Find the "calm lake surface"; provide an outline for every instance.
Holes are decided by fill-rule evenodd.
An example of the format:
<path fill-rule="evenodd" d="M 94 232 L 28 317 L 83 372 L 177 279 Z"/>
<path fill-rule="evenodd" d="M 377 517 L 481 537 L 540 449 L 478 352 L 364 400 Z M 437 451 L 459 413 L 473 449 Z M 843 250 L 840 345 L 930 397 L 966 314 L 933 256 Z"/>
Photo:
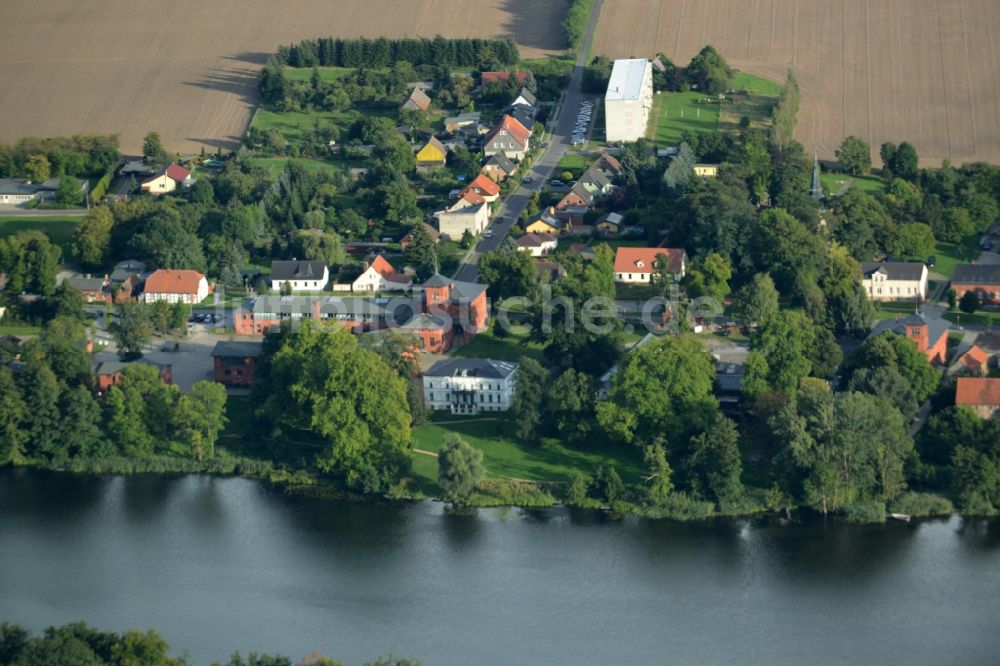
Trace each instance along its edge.
<path fill-rule="evenodd" d="M 199 664 L 225 659 L 235 649 L 280 652 L 297 659 L 316 649 L 354 665 L 388 652 L 421 659 L 426 666 L 478 664 L 967 664 L 1000 664 L 1000 524 L 960 520 L 867 527 L 813 524 L 784 528 L 762 520 L 687 525 L 631 520 L 612 522 L 593 512 L 492 510 L 465 517 L 446 516 L 440 503 L 381 506 L 337 503 L 289 496 L 252 480 L 199 477 L 85 477 L 0 469 L 0 617 L 36 629 L 81 619 L 105 629 L 154 628 Z"/>

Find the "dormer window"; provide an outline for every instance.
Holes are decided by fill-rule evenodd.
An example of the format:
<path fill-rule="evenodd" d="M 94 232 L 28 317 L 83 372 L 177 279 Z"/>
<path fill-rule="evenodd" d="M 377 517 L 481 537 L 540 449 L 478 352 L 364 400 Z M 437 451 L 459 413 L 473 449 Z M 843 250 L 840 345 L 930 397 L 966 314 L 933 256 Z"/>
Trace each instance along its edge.
<path fill-rule="evenodd" d="M 636 266 L 639 268 L 643 268 L 644 266 L 644 262 L 641 260 L 637 260 L 636 262 Z"/>

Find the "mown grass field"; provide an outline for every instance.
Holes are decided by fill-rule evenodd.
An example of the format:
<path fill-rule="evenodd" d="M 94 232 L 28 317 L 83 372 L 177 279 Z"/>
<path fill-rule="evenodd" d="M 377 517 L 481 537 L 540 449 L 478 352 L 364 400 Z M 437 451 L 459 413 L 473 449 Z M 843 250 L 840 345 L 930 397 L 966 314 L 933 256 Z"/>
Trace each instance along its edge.
<path fill-rule="evenodd" d="M 59 216 L 43 217 L 21 216 L 12 216 L 8 217 L 0 217 L 0 239 L 28 230 L 37 230 L 46 233 L 53 243 L 61 247 L 63 253 L 62 258 L 63 262 L 71 257 L 73 236 L 74 230 L 83 218 L 75 216 Z"/>
<path fill-rule="evenodd" d="M 825 191 L 834 196 L 845 191 L 851 187 L 855 187 L 872 195 L 884 192 L 885 188 L 885 181 L 880 177 L 873 174 L 862 176 L 853 176 L 843 173 L 823 173 L 820 177 L 822 185 Z"/>
<path fill-rule="evenodd" d="M 552 482 L 567 482 L 576 472 L 590 478 L 601 464 L 615 467 L 624 480 L 636 482 L 642 473 L 641 455 L 638 449 L 613 445 L 598 437 L 579 448 L 571 448 L 556 439 L 546 439 L 537 445 L 519 442 L 512 436 L 513 424 L 511 417 L 488 415 L 463 417 L 443 414 L 434 416 L 430 424 L 413 429 L 413 439 L 416 449 L 436 453 L 449 433 L 456 433 L 469 444 L 485 452 L 483 463 L 489 477 Z M 414 475 L 435 484 L 437 475 L 437 457 L 414 452 Z"/>
<path fill-rule="evenodd" d="M 507 337 L 495 337 L 493 328 L 474 337 L 471 341 L 460 347 L 452 354 L 453 357 L 462 358 L 485 358 L 508 361 L 517 361 L 522 357 L 529 357 L 541 361 L 542 353 L 542 348 L 540 344 L 528 340 L 526 336 L 512 334 Z"/>
<path fill-rule="evenodd" d="M 719 129 L 719 104 L 701 104 L 697 101 L 705 98 L 705 94 L 696 92 L 662 92 L 655 96 L 647 136 L 655 141 L 658 146 L 672 146 L 680 143 L 682 132 L 687 130 L 699 133 L 710 133 Z"/>

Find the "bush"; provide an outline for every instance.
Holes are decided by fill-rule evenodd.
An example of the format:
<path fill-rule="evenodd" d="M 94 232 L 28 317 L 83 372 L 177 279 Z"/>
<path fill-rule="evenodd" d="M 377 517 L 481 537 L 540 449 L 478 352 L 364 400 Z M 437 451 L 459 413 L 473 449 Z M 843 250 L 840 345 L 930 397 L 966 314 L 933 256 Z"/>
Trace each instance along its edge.
<path fill-rule="evenodd" d="M 849 522 L 862 524 L 881 523 L 885 522 L 886 516 L 886 508 L 883 502 L 876 500 L 859 500 L 844 507 L 843 512 L 843 517 Z"/>
<path fill-rule="evenodd" d="M 570 6 L 566 16 L 563 21 L 562 26 L 567 43 L 568 49 L 577 50 L 580 46 L 586 31 L 593 4 L 593 0 L 570 0 Z"/>
<path fill-rule="evenodd" d="M 541 486 L 535 483 L 505 479 L 484 479 L 477 483 L 475 489 L 466 503 L 470 506 L 482 507 L 511 506 L 538 508 L 552 507 L 555 503 L 555 498 Z"/>
<path fill-rule="evenodd" d="M 665 518 L 680 521 L 689 521 L 702 520 L 711 517 L 715 514 L 715 505 L 711 502 L 695 499 L 683 492 L 673 492 L 663 506 L 646 506 L 636 512 L 640 515 L 650 518 Z"/>
<path fill-rule="evenodd" d="M 916 492 L 905 492 L 894 499 L 890 505 L 890 512 L 906 514 L 917 517 L 934 516 L 946 516 L 954 513 L 954 506 L 950 500 L 937 494 Z"/>
<path fill-rule="evenodd" d="M 111 182 L 113 172 L 109 171 L 97 182 L 89 194 L 90 200 L 92 205 L 97 205 L 104 197 Z"/>

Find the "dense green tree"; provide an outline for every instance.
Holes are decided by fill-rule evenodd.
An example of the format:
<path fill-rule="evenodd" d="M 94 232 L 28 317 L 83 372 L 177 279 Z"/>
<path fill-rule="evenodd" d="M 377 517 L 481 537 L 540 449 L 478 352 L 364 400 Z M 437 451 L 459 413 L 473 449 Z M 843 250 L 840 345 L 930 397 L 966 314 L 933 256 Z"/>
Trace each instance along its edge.
<path fill-rule="evenodd" d="M 919 402 L 911 386 L 895 367 L 883 365 L 875 368 L 860 368 L 854 372 L 848 384 L 848 390 L 862 392 L 880 396 L 886 399 L 901 412 L 907 420 L 912 419 L 916 413 L 919 406 Z"/>
<path fill-rule="evenodd" d="M 933 231 L 930 226 L 922 223 L 911 223 L 897 226 L 894 233 L 890 235 L 886 243 L 886 250 L 897 257 L 915 257 L 922 260 L 934 254 L 936 241 Z"/>
<path fill-rule="evenodd" d="M 510 410 L 516 425 L 516 435 L 523 441 L 535 441 L 542 435 L 542 410 L 544 398 L 550 377 L 548 371 L 537 361 L 530 357 L 520 357 L 517 376 L 517 389 L 511 403 Z"/>
<path fill-rule="evenodd" d="M 212 381 L 199 381 L 194 383 L 189 392 L 180 397 L 175 414 L 174 427 L 178 441 L 182 446 L 186 447 L 192 456 L 200 461 L 214 456 L 215 444 L 227 420 L 226 415 L 227 394 L 223 386 Z"/>
<path fill-rule="evenodd" d="M 883 366 L 894 368 L 904 377 L 911 388 L 917 401 L 922 402 L 931 396 L 940 382 L 940 375 L 931 365 L 925 354 L 919 351 L 914 342 L 903 336 L 888 332 L 871 338 L 849 356 L 845 365 L 848 380 L 856 369 L 865 368 L 873 369 Z"/>
<path fill-rule="evenodd" d="M 772 278 L 766 273 L 758 273 L 753 278 L 737 292 L 733 302 L 733 315 L 736 321 L 746 327 L 753 325 L 763 326 L 778 315 L 779 309 L 779 295 Z"/>
<path fill-rule="evenodd" d="M 835 154 L 838 160 L 847 172 L 853 176 L 860 176 L 868 173 L 871 168 L 870 145 L 860 137 L 852 135 L 844 139 Z"/>
<path fill-rule="evenodd" d="M 690 146 L 687 142 L 681 142 L 677 153 L 671 160 L 663 175 L 663 180 L 664 186 L 670 190 L 682 190 L 687 184 L 693 176 L 693 169 L 696 159 Z"/>
<path fill-rule="evenodd" d="M 824 253 L 823 242 L 818 236 L 807 229 L 804 224 L 782 209 L 769 209 L 760 216 L 755 233 L 755 247 L 756 265 L 767 270 L 773 278 L 776 286 L 780 291 L 787 293 L 791 292 L 799 279 L 815 280 Z"/>
<path fill-rule="evenodd" d="M 711 45 L 707 45 L 692 59 L 686 70 L 686 75 L 691 85 L 699 90 L 714 94 L 724 93 L 729 87 L 733 72 L 724 59 Z"/>
<path fill-rule="evenodd" d="M 369 492 L 383 492 L 398 481 L 409 468 L 410 425 L 405 382 L 373 352 L 359 347 L 355 337 L 341 327 L 326 330 L 308 321 L 296 329 L 283 329 L 276 349 L 261 369 L 259 417 L 273 423 L 277 442 L 282 430 L 310 432 L 324 441 L 316 459 L 320 468 L 341 475 L 349 486 Z"/>
<path fill-rule="evenodd" d="M 872 259 L 880 243 L 890 236 L 893 225 L 892 221 L 884 207 L 877 199 L 857 188 L 850 188 L 847 192 L 836 199 L 833 210 L 834 214 L 831 221 L 834 239 L 848 248 L 853 256 L 860 261 L 868 261 Z"/>
<path fill-rule="evenodd" d="M 632 351 L 612 379 L 608 399 L 597 403 L 597 420 L 610 436 L 620 441 L 641 445 L 653 443 L 659 435 L 668 434 L 673 441 L 684 442 L 695 433 L 702 431 L 714 422 L 719 406 L 712 392 L 715 373 L 714 362 L 699 340 L 684 338 L 661 338 Z"/>
<path fill-rule="evenodd" d="M 66 316 L 57 316 L 44 326 L 38 340 L 49 365 L 61 380 L 77 383 L 88 381 L 91 375 L 90 359 L 86 350 L 87 334 L 83 324 L 79 319 Z"/>
<path fill-rule="evenodd" d="M 728 261 L 717 253 L 711 253 L 702 260 L 697 260 L 688 268 L 683 281 L 683 285 L 687 294 L 692 298 L 711 297 L 721 305 L 730 291 L 729 282 L 732 276 L 732 269 Z"/>
<path fill-rule="evenodd" d="M 484 477 L 486 471 L 482 466 L 483 452 L 469 445 L 456 434 L 450 432 L 445 438 L 444 443 L 438 452 L 438 483 L 444 492 L 447 500 L 455 504 L 462 504 L 467 501 L 475 487 L 476 483 Z"/>
<path fill-rule="evenodd" d="M 967 210 L 963 208 L 956 207 L 943 210 L 932 228 L 936 237 L 942 241 L 960 243 L 970 235 L 974 234 L 976 230 Z"/>
<path fill-rule="evenodd" d="M 144 228 L 131 241 L 132 248 L 155 267 L 172 268 L 186 268 L 205 271 L 206 264 L 202 241 L 194 232 L 186 227 L 179 211 L 175 208 L 163 207 L 153 211 L 146 219 Z"/>
<path fill-rule="evenodd" d="M 20 378 L 21 391 L 26 411 L 25 423 L 28 436 L 27 445 L 29 454 L 51 460 L 61 458 L 61 443 L 59 439 L 59 402 L 60 389 L 57 377 L 41 356 L 35 356 L 28 359 Z"/>
<path fill-rule="evenodd" d="M 481 280 L 487 284 L 490 296 L 495 300 L 519 296 L 531 297 L 538 281 L 538 273 L 536 265 L 528 254 L 502 245 L 498 250 L 482 253 L 478 264 Z"/>
<path fill-rule="evenodd" d="M 416 224 L 411 229 L 411 239 L 404 254 L 407 263 L 415 269 L 419 278 L 425 280 L 439 271 L 439 261 L 436 248 L 433 240 L 427 231 L 423 224 Z"/>
<path fill-rule="evenodd" d="M 91 210 L 79 225 L 74 229 L 74 245 L 75 253 L 83 264 L 91 268 L 98 268 L 103 266 L 107 260 L 112 228 L 114 224 L 114 218 L 108 206 L 97 206 Z"/>
<path fill-rule="evenodd" d="M 978 297 L 974 291 L 969 290 L 965 292 L 959 301 L 958 306 L 961 311 L 967 314 L 973 314 L 978 310 L 980 305 Z"/>
<path fill-rule="evenodd" d="M 77 207 L 83 204 L 84 200 L 84 194 L 79 181 L 75 176 L 62 175 L 56 193 L 56 200 L 58 204 L 67 208 Z"/>
<path fill-rule="evenodd" d="M 144 345 L 148 344 L 152 336 L 152 327 L 150 323 L 148 313 L 141 303 L 128 301 L 117 304 L 114 319 L 108 324 L 108 329 L 114 338 L 117 346 L 119 355 L 123 360 L 142 357 L 142 349 Z"/>
<path fill-rule="evenodd" d="M 756 356 L 755 363 L 747 368 L 746 374 L 749 385 L 756 387 L 764 385 L 771 389 L 779 391 L 790 397 L 795 395 L 800 381 L 810 373 L 811 367 L 808 352 L 813 341 L 812 327 L 805 315 L 794 311 L 783 311 L 760 327 L 751 340 L 751 356 Z"/>
<path fill-rule="evenodd" d="M 579 444 L 587 441 L 595 425 L 593 416 L 594 412 L 594 398 L 595 390 L 590 375 L 568 368 L 548 385 L 543 403 L 546 421 L 562 439 L 573 444 Z"/>
<path fill-rule="evenodd" d="M 786 77 L 786 81 L 779 96 L 778 101 L 772 113 L 771 133 L 770 138 L 778 153 L 782 155 L 792 144 L 800 101 L 800 93 L 798 84 L 793 71 L 789 69 Z"/>
<path fill-rule="evenodd" d="M 735 422 L 726 417 L 719 417 L 707 430 L 694 436 L 691 441 L 691 450 L 683 467 L 688 475 L 688 484 L 697 494 L 713 500 L 723 506 L 737 500 L 744 494 L 741 480 L 742 470 L 742 461 L 738 445 L 739 435 Z"/>
<path fill-rule="evenodd" d="M 24 462 L 27 442 L 29 438 L 28 421 L 29 417 L 28 407 L 22 398 L 21 391 L 7 365 L 0 365 L 0 402 L 3 406 L 3 415 L 0 419 L 0 464 L 20 464 Z"/>
<path fill-rule="evenodd" d="M 952 456 L 951 467 L 952 493 L 956 499 L 960 510 L 967 515 L 994 515 L 1000 505 L 1000 465 L 996 456 L 992 456 L 968 446 L 961 445 L 956 447 Z"/>
<path fill-rule="evenodd" d="M 30 293 L 51 297 L 56 287 L 56 279 L 61 253 L 59 246 L 55 245 L 45 233 L 30 229 L 5 238 L 0 238 L 0 273 L 6 274 L 7 280 L 5 292 L 9 294 Z"/>
<path fill-rule="evenodd" d="M 24 172 L 29 180 L 36 183 L 43 183 L 49 179 L 51 175 L 51 167 L 48 158 L 44 155 L 32 155 L 27 158 L 24 167 Z"/>
<path fill-rule="evenodd" d="M 166 163 L 168 158 L 160 136 L 157 132 L 151 131 L 146 134 L 143 140 L 143 147 L 142 151 L 144 159 L 147 164 L 160 165 Z"/>
<path fill-rule="evenodd" d="M 930 416 L 919 433 L 917 445 L 922 458 L 933 464 L 946 465 L 951 462 L 953 453 L 959 446 L 972 444 L 977 449 L 982 438 L 983 422 L 970 407 L 963 405 L 952 405 Z"/>
<path fill-rule="evenodd" d="M 59 436 L 62 450 L 71 457 L 81 456 L 89 457 L 104 449 L 103 418 L 101 408 L 95 399 L 90 389 L 81 384 L 71 388 L 67 387 L 63 389 L 59 404 L 60 420 Z"/>
<path fill-rule="evenodd" d="M 665 446 L 659 442 L 645 446 L 644 451 L 644 458 L 648 471 L 646 478 L 648 484 L 646 493 L 647 501 L 655 506 L 664 506 L 675 488 L 671 479 L 672 471 L 667 459 Z"/>

